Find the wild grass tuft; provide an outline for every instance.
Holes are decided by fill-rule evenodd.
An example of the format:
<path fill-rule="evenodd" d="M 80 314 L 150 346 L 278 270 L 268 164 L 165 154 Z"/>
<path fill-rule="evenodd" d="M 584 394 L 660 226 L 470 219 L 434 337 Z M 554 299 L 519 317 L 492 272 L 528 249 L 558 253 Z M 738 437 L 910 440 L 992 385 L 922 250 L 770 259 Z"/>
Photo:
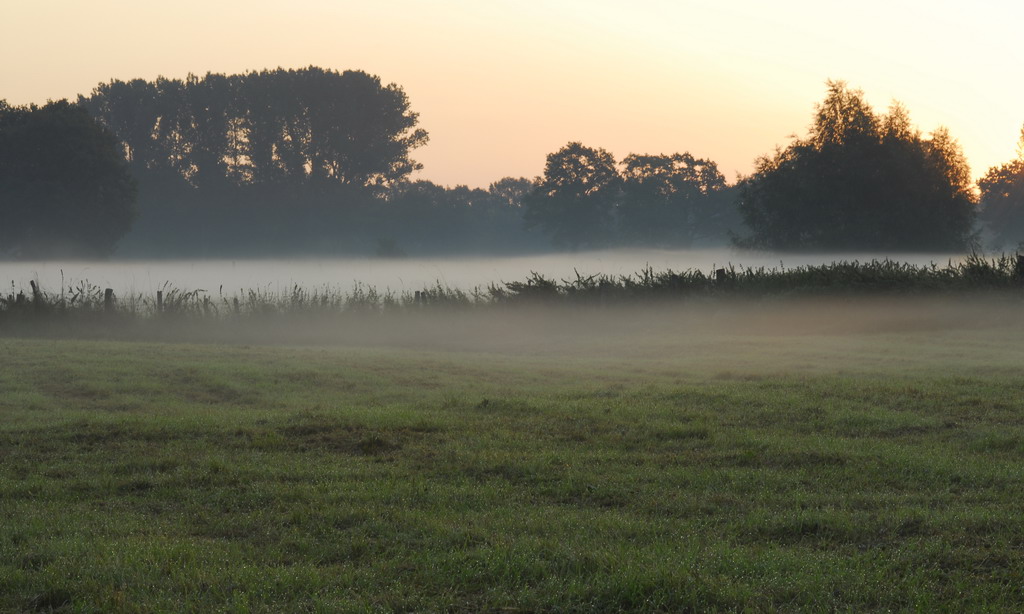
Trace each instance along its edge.
<path fill-rule="evenodd" d="M 140 321 L 167 320 L 190 322 L 256 319 L 283 316 L 333 316 L 423 310 L 484 308 L 499 305 L 601 305 L 689 299 L 742 298 L 989 293 L 1020 294 L 1024 286 L 1024 255 L 1016 254 L 989 258 L 974 253 L 958 263 L 918 265 L 892 260 L 845 261 L 788 268 L 745 267 L 730 265 L 707 272 L 697 269 L 656 271 L 649 266 L 631 275 L 615 276 L 599 274 L 558 280 L 533 271 L 524 281 L 502 281 L 468 291 L 438 283 L 420 290 L 397 293 L 356 282 L 350 289 L 329 285 L 307 288 L 296 285 L 280 291 L 267 287 L 225 292 L 222 286 L 214 293 L 205 289 L 182 289 L 164 283 L 159 296 L 134 293 L 107 298 L 105 289 L 83 280 L 52 291 L 33 285 L 30 291 L 12 286 L 7 296 L 0 296 L 0 333 L 16 334 L 95 327 L 138 325 Z"/>

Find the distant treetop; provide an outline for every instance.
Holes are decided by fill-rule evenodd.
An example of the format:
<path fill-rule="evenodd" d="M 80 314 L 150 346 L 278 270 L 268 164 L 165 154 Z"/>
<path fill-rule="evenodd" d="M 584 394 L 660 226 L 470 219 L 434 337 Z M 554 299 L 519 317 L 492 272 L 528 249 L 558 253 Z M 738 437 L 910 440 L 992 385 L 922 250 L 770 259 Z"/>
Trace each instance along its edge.
<path fill-rule="evenodd" d="M 971 243 L 976 201 L 970 171 L 958 142 L 942 127 L 925 139 L 910 123 L 906 108 L 895 102 L 887 114 L 877 115 L 864 99 L 863 92 L 849 88 L 843 81 L 828 81 L 826 99 L 816 106 L 814 120 L 807 138 L 794 140 L 789 146 L 757 160 L 755 173 L 741 182 L 739 206 L 751 234 L 738 242 L 746 247 L 780 250 L 841 250 L 938 251 L 966 249 Z"/>
<path fill-rule="evenodd" d="M 613 245 L 647 245 L 661 247 L 689 247 L 696 241 L 722 234 L 721 224 L 728 219 L 728 185 L 714 162 L 693 157 L 690 153 L 628 155 L 619 165 L 608 151 L 572 142 L 548 156 L 544 174 L 523 202 L 525 210 L 524 220 L 531 227 L 536 227 L 550 235 L 555 245 L 570 247 L 605 247 Z"/>
<path fill-rule="evenodd" d="M 408 97 L 397 84 L 382 85 L 379 78 L 360 71 L 336 71 L 312 67 L 296 70 L 277 69 L 231 75 L 211 73 L 179 79 L 112 81 L 97 86 L 89 97 L 80 97 L 80 103 L 112 130 L 123 143 L 126 156 L 136 173 L 176 174 L 198 188 L 222 184 L 303 184 L 320 182 L 362 188 L 381 188 L 407 176 L 422 166 L 410 157 L 410 151 L 427 143 L 427 131 L 417 127 L 418 115 L 410 110 Z"/>
<path fill-rule="evenodd" d="M 1024 242 L 1024 128 L 1022 128 L 1018 145 L 1016 158 L 1002 165 L 990 168 L 984 177 L 978 181 L 981 193 L 982 219 L 991 234 L 995 247 L 1020 247 Z"/>

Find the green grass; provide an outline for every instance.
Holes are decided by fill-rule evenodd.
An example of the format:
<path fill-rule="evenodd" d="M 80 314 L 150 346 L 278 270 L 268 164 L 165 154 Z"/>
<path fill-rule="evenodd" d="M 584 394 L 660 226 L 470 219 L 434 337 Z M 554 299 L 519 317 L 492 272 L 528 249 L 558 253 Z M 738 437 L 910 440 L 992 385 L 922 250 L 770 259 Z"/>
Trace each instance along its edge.
<path fill-rule="evenodd" d="M 781 315 L 768 324 L 741 316 L 712 330 L 705 320 L 671 329 L 664 323 L 592 327 L 588 336 L 555 319 L 522 334 L 383 347 L 336 345 L 308 347 L 1 339 L 0 355 L 0 611 L 134 612 L 433 611 L 471 612 L 888 611 L 1019 611 L 1024 605 L 1024 391 L 1020 376 L 1024 327 L 924 326 L 917 330 L 863 325 L 855 332 L 820 325 L 787 331 Z"/>

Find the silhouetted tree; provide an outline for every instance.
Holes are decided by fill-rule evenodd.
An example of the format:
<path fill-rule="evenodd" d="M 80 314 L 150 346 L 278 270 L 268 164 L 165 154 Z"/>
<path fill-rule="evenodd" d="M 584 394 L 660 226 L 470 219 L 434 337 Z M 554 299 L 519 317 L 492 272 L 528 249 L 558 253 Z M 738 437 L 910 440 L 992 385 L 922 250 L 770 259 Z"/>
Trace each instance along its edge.
<path fill-rule="evenodd" d="M 223 182 L 241 184 L 284 182 L 293 185 L 317 182 L 375 189 L 401 179 L 421 166 L 409 157 L 410 150 L 427 143 L 427 132 L 416 127 L 418 115 L 410 111 L 407 95 L 397 84 L 382 85 L 379 78 L 360 71 L 338 72 L 311 67 L 299 70 L 275 69 L 236 75 L 208 74 L 202 78 L 190 74 L 185 80 L 158 79 L 151 83 L 139 80 L 101 84 L 87 97 L 80 97 L 80 101 L 121 139 L 129 159 L 138 170 L 148 171 L 168 167 L 192 185 L 200 188 Z"/>
<path fill-rule="evenodd" d="M 525 200 L 525 221 L 528 227 L 537 227 L 549 234 L 556 245 L 572 247 L 608 245 L 614 237 L 614 211 L 620 191 L 621 181 L 613 155 L 603 149 L 587 147 L 578 142 L 571 142 L 557 152 L 548 155 L 543 178 L 540 183 Z"/>
<path fill-rule="evenodd" d="M 958 144 L 943 128 L 924 139 L 910 124 L 906 110 L 896 103 L 885 116 L 875 115 L 859 90 L 851 90 L 843 82 L 829 81 L 827 98 L 817 106 L 809 136 L 757 160 L 755 173 L 741 182 L 739 207 L 752 234 L 738 243 L 757 248 L 808 250 L 812 249 L 961 250 L 970 244 L 975 205 L 968 166 Z"/>
<path fill-rule="evenodd" d="M 365 229 L 378 237 L 378 254 L 392 254 L 399 250 L 409 255 L 420 255 L 434 253 L 496 253 L 538 249 L 546 245 L 540 237 L 526 231 L 523 222 L 523 208 L 516 202 L 532 183 L 528 180 L 506 178 L 494 183 L 488 191 L 464 186 L 446 187 L 427 181 L 399 182 L 390 187 L 385 198 L 370 212 L 371 220 Z"/>
<path fill-rule="evenodd" d="M 1016 246 L 1024 241 L 1024 127 L 1022 129 L 1018 147 L 1017 158 L 1000 166 L 990 168 L 984 177 L 978 182 L 981 193 L 982 219 L 992 233 L 998 247 L 1007 245 Z"/>
<path fill-rule="evenodd" d="M 466 238 L 467 220 L 475 201 L 487 198 L 487 193 L 482 190 L 472 190 L 463 185 L 450 190 L 429 180 L 397 183 L 388 194 L 387 202 L 381 205 L 379 212 L 388 214 L 380 226 L 388 238 L 397 237 L 401 246 L 416 253 L 422 253 L 429 244 L 452 244 Z"/>
<path fill-rule="evenodd" d="M 517 208 L 521 208 L 524 204 L 526 199 L 540 183 L 540 178 L 532 180 L 524 177 L 515 178 L 513 177 L 505 177 L 497 181 L 491 183 L 488 189 L 489 193 L 502 201 L 510 207 Z"/>
<path fill-rule="evenodd" d="M 621 235 L 627 242 L 666 247 L 671 246 L 690 246 L 695 239 L 710 233 L 715 217 L 720 214 L 720 200 L 712 197 L 726 188 L 726 181 L 714 162 L 695 158 L 688 153 L 670 155 L 629 155 L 623 161 L 623 191 L 618 211 Z"/>
<path fill-rule="evenodd" d="M 117 140 L 112 133 L 94 120 L 84 108 L 62 100 L 42 106 L 12 107 L 0 100 L 0 253 L 24 257 L 67 255 L 108 255 L 131 226 L 135 211 L 136 185 L 129 172 Z"/>
<path fill-rule="evenodd" d="M 122 245 L 130 253 L 209 255 L 332 252 L 350 250 L 364 241 L 359 230 L 374 218 L 366 208 L 382 202 L 388 187 L 402 182 L 421 165 L 410 158 L 411 151 L 428 141 L 403 90 L 395 84 L 383 85 L 378 78 L 359 71 L 338 72 L 312 67 L 299 70 L 276 69 L 232 75 L 213 74 L 176 79 L 110 81 L 78 100 L 119 137 L 140 187 L 140 217 L 135 231 Z"/>

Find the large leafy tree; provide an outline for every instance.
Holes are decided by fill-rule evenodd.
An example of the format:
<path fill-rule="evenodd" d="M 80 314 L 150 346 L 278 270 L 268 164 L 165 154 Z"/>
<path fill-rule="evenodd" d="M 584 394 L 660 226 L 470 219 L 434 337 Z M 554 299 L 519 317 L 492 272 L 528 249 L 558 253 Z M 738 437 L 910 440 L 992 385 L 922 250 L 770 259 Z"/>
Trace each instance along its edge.
<path fill-rule="evenodd" d="M 84 108 L 62 100 L 41 106 L 12 107 L 0 100 L 0 253 L 27 258 L 58 255 L 101 256 L 112 252 L 117 242 L 130 228 L 135 214 L 136 185 L 128 170 L 121 147 L 112 133 L 96 122 Z"/>
<path fill-rule="evenodd" d="M 319 183 L 376 189 L 401 180 L 421 166 L 409 157 L 410 151 L 426 143 L 428 133 L 417 127 L 418 115 L 409 109 L 409 101 L 403 90 L 395 84 L 383 85 L 378 78 L 361 71 L 340 72 L 311 67 L 299 70 L 280 69 L 231 75 L 209 73 L 203 77 L 189 75 L 185 80 L 115 81 L 100 85 L 80 101 L 119 137 L 134 168 L 144 177 L 147 173 L 170 171 L 197 189 L 219 185 L 285 184 L 294 186 Z"/>
<path fill-rule="evenodd" d="M 829 81 L 827 98 L 819 104 L 808 136 L 757 160 L 755 173 L 741 183 L 739 206 L 751 234 L 739 242 L 748 247 L 791 250 L 829 249 L 852 250 L 960 250 L 970 245 L 975 206 L 969 168 L 958 144 L 943 128 L 926 137 L 911 126 L 906 110 L 897 103 L 884 115 L 875 114 L 860 90 L 852 90 L 843 82 Z"/>
<path fill-rule="evenodd" d="M 115 81 L 99 85 L 91 94 L 78 100 L 117 135 L 140 186 L 139 221 L 121 247 L 126 253 L 209 255 L 347 250 L 360 243 L 371 215 L 366 211 L 421 165 L 411 158 L 412 151 L 428 141 L 403 89 L 360 71 L 340 72 L 313 67 L 297 70 L 279 69 L 228 75 L 211 73 L 179 79 Z"/>
<path fill-rule="evenodd" d="M 979 180 L 982 210 L 981 217 L 992 233 L 997 244 L 1001 246 L 1024 243 L 1024 129 L 1022 129 L 1016 159 L 999 166 L 990 168 L 984 177 Z"/>
<path fill-rule="evenodd" d="M 624 239 L 629 242 L 660 246 L 689 246 L 709 228 L 719 211 L 718 202 L 712 197 L 726 188 L 726 181 L 714 162 L 695 158 L 688 153 L 669 155 L 629 155 L 622 161 L 623 192 L 619 209 L 620 230 Z"/>
<path fill-rule="evenodd" d="M 549 234 L 556 245 L 574 248 L 584 246 L 602 246 L 611 242 L 614 231 L 614 211 L 618 198 L 621 182 L 614 157 L 604 149 L 587 147 L 578 142 L 573 142 L 548 156 L 542 181 L 525 201 L 524 219 L 528 227 L 537 227 Z"/>

